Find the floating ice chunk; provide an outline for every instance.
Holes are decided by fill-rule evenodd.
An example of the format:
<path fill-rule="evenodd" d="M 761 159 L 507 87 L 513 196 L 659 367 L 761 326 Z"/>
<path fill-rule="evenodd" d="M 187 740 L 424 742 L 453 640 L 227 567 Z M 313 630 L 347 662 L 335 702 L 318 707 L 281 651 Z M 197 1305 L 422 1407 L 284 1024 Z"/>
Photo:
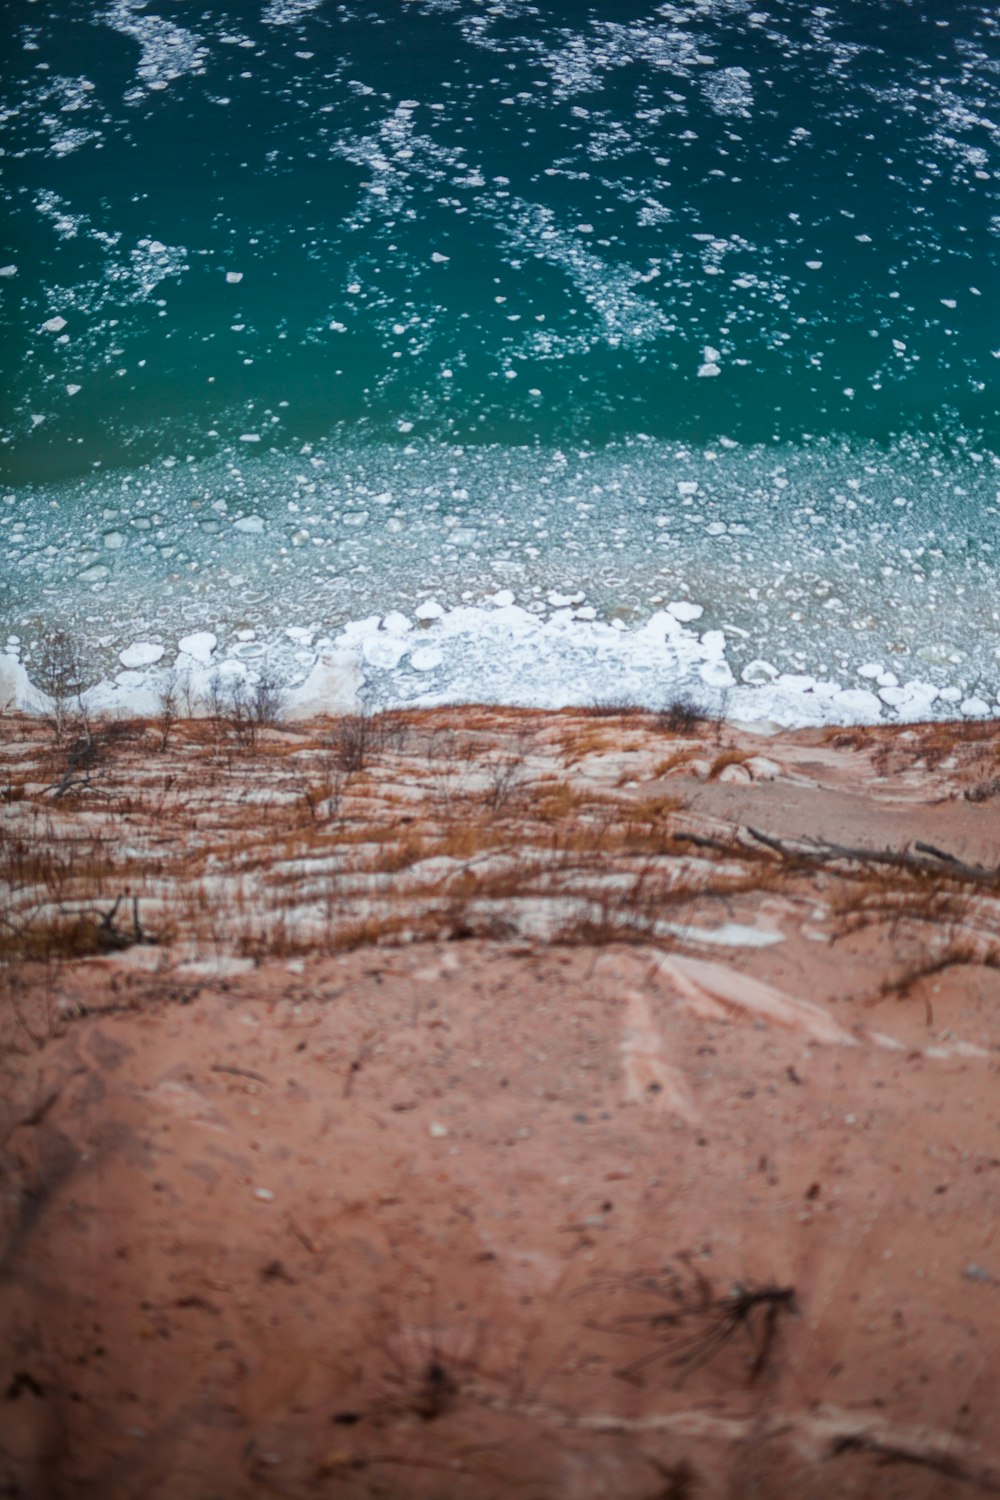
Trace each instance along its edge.
<path fill-rule="evenodd" d="M 683 480 L 677 482 L 677 491 L 680 496 L 690 496 L 696 494 L 700 486 L 697 481 Z"/>
<path fill-rule="evenodd" d="M 103 535 L 103 543 L 106 549 L 111 550 L 118 550 L 125 544 L 125 537 L 123 533 L 119 531 L 109 531 Z"/>
<path fill-rule="evenodd" d="M 718 363 L 722 358 L 721 352 L 711 346 L 705 346 L 703 350 L 703 360 L 707 363 Z"/>
<path fill-rule="evenodd" d="M 237 519 L 234 524 L 234 529 L 247 534 L 262 534 L 265 529 L 264 519 L 258 515 L 250 515 Z"/>
<path fill-rule="evenodd" d="M 960 710 L 963 715 L 970 717 L 988 717 L 991 713 L 991 707 L 985 700 L 977 696 L 973 696 L 963 700 L 960 705 Z"/>
<path fill-rule="evenodd" d="M 206 631 L 194 633 L 178 640 L 178 650 L 204 665 L 208 665 L 217 644 L 216 634 Z"/>
<path fill-rule="evenodd" d="M 411 622 L 400 611 L 392 611 L 384 617 L 381 623 L 381 628 L 387 633 L 394 636 L 401 636 L 411 632 Z"/>
<path fill-rule="evenodd" d="M 699 669 L 699 674 L 702 680 L 708 686 L 725 689 L 736 685 L 736 680 L 728 664 L 723 660 L 710 660 L 702 665 Z"/>
<path fill-rule="evenodd" d="M 414 422 L 407 420 L 399 420 L 397 423 L 397 429 L 401 434 L 406 434 L 412 431 L 414 426 Z"/>
<path fill-rule="evenodd" d="M 423 602 L 417 606 L 414 612 L 416 618 L 421 621 L 433 621 L 442 618 L 446 611 L 434 598 Z"/>
<path fill-rule="evenodd" d="M 410 663 L 415 670 L 423 672 L 433 670 L 440 666 L 443 661 L 443 655 L 440 650 L 430 647 L 422 647 L 412 652 L 410 656 Z"/>
<path fill-rule="evenodd" d="M 492 597 L 493 603 L 502 608 L 512 606 L 515 602 L 515 595 L 510 589 L 503 589 L 496 592 Z"/>
<path fill-rule="evenodd" d="M 744 682 L 751 685 L 758 685 L 773 681 L 780 675 L 778 669 L 769 662 L 765 660 L 757 658 L 748 663 L 741 671 L 741 677 Z"/>
<path fill-rule="evenodd" d="M 704 613 L 703 606 L 684 600 L 669 603 L 666 607 L 666 611 L 676 620 L 683 623 L 687 623 L 699 619 Z"/>
<path fill-rule="evenodd" d="M 575 599 L 572 596 L 563 594 L 552 590 L 547 596 L 547 601 L 553 608 L 564 608 L 573 604 Z"/>
<path fill-rule="evenodd" d="M 437 251 L 433 251 L 430 257 L 431 261 L 437 264 L 442 264 L 449 261 L 450 257 Z"/>
<path fill-rule="evenodd" d="M 81 385 L 73 383 L 66 384 L 66 390 L 68 395 L 72 396 L 78 393 L 82 389 Z"/>
<path fill-rule="evenodd" d="M 370 665 L 382 669 L 391 670 L 396 668 L 408 650 L 408 644 L 404 638 L 379 631 L 367 635 L 362 642 L 362 652 L 365 659 Z"/>
<path fill-rule="evenodd" d="M 882 663 L 872 662 L 874 663 L 867 663 L 858 668 L 858 675 L 867 679 L 878 679 L 882 674 L 884 670 Z"/>
<path fill-rule="evenodd" d="M 822 268 L 823 262 L 819 260 L 810 260 L 805 262 L 806 267 L 811 270 L 818 270 Z"/>
<path fill-rule="evenodd" d="M 844 689 L 837 692 L 835 701 L 845 713 L 863 720 L 880 718 L 882 706 L 877 696 L 872 692 L 865 689 Z"/>
<path fill-rule="evenodd" d="M 941 298 L 940 301 L 946 307 L 950 309 L 955 309 L 957 306 L 957 302 L 955 299 L 947 298 Z"/>
<path fill-rule="evenodd" d="M 43 331 L 59 334 L 67 325 L 66 319 L 58 315 L 54 315 L 42 324 Z"/>
<path fill-rule="evenodd" d="M 239 441 L 247 443 L 257 443 L 261 441 L 260 433 L 245 433 L 240 435 Z"/>
<path fill-rule="evenodd" d="M 136 642 L 119 653 L 119 659 L 124 666 L 129 669 L 136 669 L 151 665 L 159 660 L 164 654 L 164 647 L 150 642 Z"/>
<path fill-rule="evenodd" d="M 100 565 L 95 565 L 85 569 L 77 575 L 78 581 L 83 582 L 99 582 L 110 576 L 110 571 L 106 566 Z"/>
<path fill-rule="evenodd" d="M 897 710 L 901 718 L 916 719 L 926 714 L 938 696 L 938 689 L 932 684 L 916 680 L 900 686 L 880 688 L 879 695 L 882 701 Z"/>
<path fill-rule="evenodd" d="M 714 377 L 721 374 L 721 368 L 717 363 L 711 362 L 701 364 L 697 372 L 698 377 L 705 378 Z"/>
<path fill-rule="evenodd" d="M 304 627 L 290 626 L 286 626 L 284 632 L 287 637 L 297 644 L 308 646 L 312 642 L 314 631 Z"/>
<path fill-rule="evenodd" d="M 25 668 L 13 653 L 0 654 L 0 703 L 20 708 L 27 707 L 37 700 L 37 694 L 30 682 Z"/>
<path fill-rule="evenodd" d="M 9 264 L 4 266 L 0 267 L 0 277 L 11 277 L 17 274 L 17 266 L 13 264 Z"/>
<path fill-rule="evenodd" d="M 237 284 L 242 281 L 244 272 L 228 271 L 227 270 L 225 278 L 227 283 L 232 284 Z"/>

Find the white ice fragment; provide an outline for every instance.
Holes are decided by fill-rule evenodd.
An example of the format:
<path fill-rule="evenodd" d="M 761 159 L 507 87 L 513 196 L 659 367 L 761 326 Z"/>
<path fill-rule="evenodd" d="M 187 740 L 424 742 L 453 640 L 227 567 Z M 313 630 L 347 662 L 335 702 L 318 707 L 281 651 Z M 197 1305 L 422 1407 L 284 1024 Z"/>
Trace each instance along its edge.
<path fill-rule="evenodd" d="M 940 298 L 942 305 L 950 309 L 955 309 L 957 306 L 957 302 L 955 299 L 947 298 Z"/>
<path fill-rule="evenodd" d="M 761 685 L 772 681 L 780 675 L 778 669 L 766 660 L 756 658 L 747 664 L 741 671 L 741 677 L 744 682 L 751 685 Z"/>
<path fill-rule="evenodd" d="M 136 642 L 119 653 L 119 659 L 124 666 L 129 669 L 136 669 L 151 665 L 158 661 L 164 654 L 164 647 L 150 642 Z"/>
<path fill-rule="evenodd" d="M 442 618 L 445 613 L 444 609 L 435 599 L 429 599 L 418 605 L 414 612 L 416 618 L 421 621 L 432 621 Z"/>
<path fill-rule="evenodd" d="M 125 544 L 125 537 L 122 532 L 113 530 L 103 534 L 103 543 L 106 549 L 111 550 L 118 550 Z"/>
<path fill-rule="evenodd" d="M 250 515 L 237 519 L 234 524 L 234 529 L 247 534 L 262 534 L 265 529 L 264 519 L 258 515 Z"/>
<path fill-rule="evenodd" d="M 704 607 L 686 600 L 667 603 L 666 612 L 679 622 L 686 623 L 699 619 L 704 613 Z"/>
<path fill-rule="evenodd" d="M 497 591 L 492 597 L 494 604 L 502 608 L 512 606 L 515 602 L 515 595 L 511 590 L 507 589 Z"/>
<path fill-rule="evenodd" d="M 194 633 L 178 640 L 178 651 L 190 656 L 201 664 L 208 665 L 217 644 L 217 638 L 214 633 L 206 631 Z"/>
<path fill-rule="evenodd" d="M 703 360 L 707 363 L 718 363 L 722 356 L 720 351 L 711 346 L 705 346 L 703 350 Z"/>
<path fill-rule="evenodd" d="M 261 441 L 260 433 L 245 433 L 240 435 L 239 441 L 246 443 L 257 443 Z"/>
<path fill-rule="evenodd" d="M 407 420 L 401 420 L 397 422 L 397 430 L 403 434 L 407 434 L 413 430 L 414 422 Z"/>
<path fill-rule="evenodd" d="M 960 705 L 960 710 L 966 717 L 988 717 L 991 713 L 990 705 L 982 698 L 977 696 L 973 696 L 963 700 Z"/>
<path fill-rule="evenodd" d="M 68 395 L 72 396 L 78 393 L 82 388 L 80 384 L 71 383 L 66 385 L 66 390 Z"/>
<path fill-rule="evenodd" d="M 340 333 L 347 332 L 346 325 L 341 322 L 334 320 L 329 325 L 330 330 Z"/>
<path fill-rule="evenodd" d="M 237 284 L 241 282 L 243 278 L 243 273 L 234 271 L 226 271 L 226 282 L 230 284 Z"/>
<path fill-rule="evenodd" d="M 699 669 L 699 674 L 703 682 L 709 686 L 725 689 L 735 685 L 736 680 L 728 664 L 723 660 L 711 660 L 701 665 Z"/>
<path fill-rule="evenodd" d="M 431 261 L 438 264 L 442 264 L 449 261 L 450 257 L 434 250 L 431 255 Z"/>
<path fill-rule="evenodd" d="M 410 656 L 410 664 L 416 670 L 421 672 L 433 670 L 440 666 L 443 660 L 442 652 L 436 648 L 422 647 L 412 652 Z"/>
<path fill-rule="evenodd" d="M 702 378 L 714 377 L 721 374 L 721 367 L 716 363 L 703 363 L 699 368 L 697 372 L 698 376 Z"/>
<path fill-rule="evenodd" d="M 834 700 L 845 713 L 861 720 L 879 719 L 881 712 L 881 704 L 875 694 L 865 689 L 840 689 L 836 694 Z"/>
<path fill-rule="evenodd" d="M 858 668 L 858 675 L 867 679 L 878 679 L 884 670 L 883 665 L 877 662 L 867 663 Z"/>
<path fill-rule="evenodd" d="M 398 611 L 391 611 L 382 619 L 381 628 L 387 633 L 394 636 L 401 636 L 407 634 L 411 629 L 411 624 L 407 617 Z"/>
<path fill-rule="evenodd" d="M 823 262 L 819 260 L 810 260 L 805 262 L 805 264 L 808 269 L 815 270 L 821 269 Z"/>
<path fill-rule="evenodd" d="M 697 481 L 677 481 L 677 490 L 679 495 L 684 496 L 694 495 L 699 490 L 699 485 Z"/>
<path fill-rule="evenodd" d="M 556 591 L 551 591 L 547 596 L 547 602 L 554 608 L 564 608 L 573 604 L 574 600 L 572 596 L 560 593 Z"/>
<path fill-rule="evenodd" d="M 11 277 L 17 274 L 17 267 L 13 264 L 9 264 L 4 266 L 0 267 L 0 277 Z"/>
<path fill-rule="evenodd" d="M 42 324 L 43 331 L 55 333 L 60 333 L 67 325 L 66 319 L 58 315 L 54 315 Z"/>

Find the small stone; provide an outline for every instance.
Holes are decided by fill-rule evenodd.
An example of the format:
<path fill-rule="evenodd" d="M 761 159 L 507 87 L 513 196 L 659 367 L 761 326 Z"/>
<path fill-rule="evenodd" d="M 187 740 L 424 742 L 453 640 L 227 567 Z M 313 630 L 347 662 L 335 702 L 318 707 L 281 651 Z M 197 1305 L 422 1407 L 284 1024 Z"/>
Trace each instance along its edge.
<path fill-rule="evenodd" d="M 274 1194 L 271 1190 L 264 1188 L 255 1188 L 254 1193 L 255 1199 L 264 1202 L 274 1202 Z"/>
<path fill-rule="evenodd" d="M 439 1122 L 432 1122 L 429 1127 L 429 1133 L 432 1138 L 445 1138 L 448 1134 L 448 1130 L 446 1126 Z"/>

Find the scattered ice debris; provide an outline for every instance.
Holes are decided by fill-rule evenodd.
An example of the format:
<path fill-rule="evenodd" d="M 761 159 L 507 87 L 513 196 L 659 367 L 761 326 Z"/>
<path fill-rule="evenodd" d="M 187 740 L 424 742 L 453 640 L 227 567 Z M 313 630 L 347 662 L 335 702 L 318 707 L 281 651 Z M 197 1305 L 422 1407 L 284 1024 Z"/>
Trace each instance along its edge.
<path fill-rule="evenodd" d="M 137 669 L 151 665 L 160 660 L 164 653 L 165 647 L 149 642 L 136 642 L 119 653 L 119 659 L 126 668 Z"/>
<path fill-rule="evenodd" d="M 216 648 L 217 638 L 213 632 L 203 631 L 191 634 L 182 638 L 178 642 L 178 651 L 191 657 L 196 661 L 204 665 L 208 665 Z"/>

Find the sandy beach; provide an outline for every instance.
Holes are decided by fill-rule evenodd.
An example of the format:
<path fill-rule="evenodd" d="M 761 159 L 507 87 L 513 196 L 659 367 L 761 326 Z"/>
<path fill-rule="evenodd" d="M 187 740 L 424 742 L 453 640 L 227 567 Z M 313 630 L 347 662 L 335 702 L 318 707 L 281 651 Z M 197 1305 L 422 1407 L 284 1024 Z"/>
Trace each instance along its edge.
<path fill-rule="evenodd" d="M 0 1494 L 28 1497 L 425 1497 L 429 1500 L 683 1500 L 687 1497 L 945 1497 L 1000 1493 L 996 1352 L 1000 1338 L 1000 1110 L 1000 727 L 994 722 L 796 731 L 610 708 L 549 713 L 485 707 L 358 715 L 268 727 L 233 720 L 130 720 L 55 733 L 37 717 L 6 715 L 0 745 L 0 850 L 2 854 Z"/>

